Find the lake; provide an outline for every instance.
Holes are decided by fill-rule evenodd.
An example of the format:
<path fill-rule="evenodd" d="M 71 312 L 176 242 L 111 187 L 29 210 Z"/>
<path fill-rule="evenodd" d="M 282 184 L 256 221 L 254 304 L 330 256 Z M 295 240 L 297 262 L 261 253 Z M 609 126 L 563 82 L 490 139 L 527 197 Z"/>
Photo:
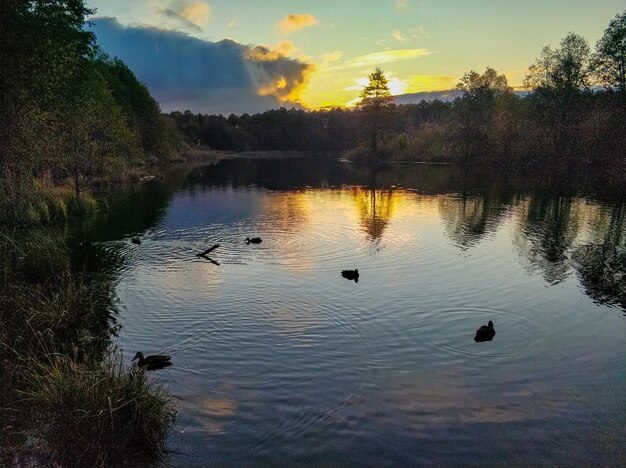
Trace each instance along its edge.
<path fill-rule="evenodd" d="M 194 169 L 178 180 L 149 182 L 111 202 L 112 212 L 84 228 L 112 258 L 121 330 L 119 341 L 129 362 L 135 352 L 172 354 L 174 366 L 151 374 L 173 396 L 179 415 L 168 442 L 173 466 L 248 465 L 379 466 L 433 464 L 620 464 L 625 460 L 626 418 L 626 206 L 624 197 L 599 186 L 563 185 L 546 177 L 532 181 L 463 173 L 449 166 L 393 165 L 377 170 L 359 170 L 337 160 L 286 159 L 282 160 L 233 159 Z M 474 342 L 475 330 L 491 320 L 497 333 L 492 341 Z M 359 268 L 358 283 L 341 277 L 341 270 Z M 195 255 L 218 243 L 209 260 Z M 245 237 L 261 236 L 262 244 L 245 244 Z M 139 234 L 141 245 L 129 242 Z"/>

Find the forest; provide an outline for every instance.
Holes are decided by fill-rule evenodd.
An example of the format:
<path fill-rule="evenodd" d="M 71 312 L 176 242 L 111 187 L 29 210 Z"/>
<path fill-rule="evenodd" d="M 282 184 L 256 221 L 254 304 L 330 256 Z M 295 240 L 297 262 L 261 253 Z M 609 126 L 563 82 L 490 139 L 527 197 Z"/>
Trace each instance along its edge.
<path fill-rule="evenodd" d="M 89 198 L 82 193 L 98 179 L 102 181 L 123 177 L 134 167 L 165 161 L 172 155 L 179 141 L 177 133 L 160 111 L 159 106 L 147 89 L 121 60 L 107 56 L 97 45 L 94 35 L 86 28 L 86 17 L 91 13 L 81 0 L 47 1 L 11 1 L 3 2 L 0 29 L 0 42 L 3 71 L 0 76 L 0 219 L 16 224 L 38 223 L 66 217 L 68 212 L 79 212 L 88 208 Z"/>
<path fill-rule="evenodd" d="M 0 396 L 0 466 L 107 466 L 156 462 L 162 455 L 164 437 L 175 415 L 162 391 L 141 375 L 123 365 L 121 350 L 112 343 L 116 334 L 112 276 L 85 264 L 85 252 L 88 246 L 78 234 L 69 234 L 63 221 L 95 211 L 99 207 L 92 192 L 95 186 L 131 179 L 132 173 L 149 164 L 164 163 L 173 152 L 180 138 L 161 113 L 158 104 L 125 64 L 99 50 L 93 35 L 85 28 L 88 11 L 82 0 L 9 0 L 0 2 Z"/>
<path fill-rule="evenodd" d="M 555 47 L 546 46 L 528 69 L 523 89 L 515 90 L 509 86 L 506 76 L 489 67 L 484 72 L 470 71 L 461 77 L 457 86 L 459 96 L 451 102 L 423 100 L 416 104 L 395 105 L 388 92 L 374 95 L 361 94 L 361 103 L 352 109 L 338 108 L 312 111 L 282 108 L 252 115 L 205 115 L 177 111 L 169 114 L 189 144 L 231 151 L 261 150 L 344 151 L 373 146 L 373 140 L 382 159 L 435 161 L 541 170 L 546 167 L 590 167 L 596 169 L 623 167 L 626 144 L 626 128 L 623 124 L 626 112 L 626 11 L 611 21 L 593 51 L 585 38 L 571 32 Z M 371 90 L 386 88 L 386 78 L 376 72 L 370 75 Z"/>

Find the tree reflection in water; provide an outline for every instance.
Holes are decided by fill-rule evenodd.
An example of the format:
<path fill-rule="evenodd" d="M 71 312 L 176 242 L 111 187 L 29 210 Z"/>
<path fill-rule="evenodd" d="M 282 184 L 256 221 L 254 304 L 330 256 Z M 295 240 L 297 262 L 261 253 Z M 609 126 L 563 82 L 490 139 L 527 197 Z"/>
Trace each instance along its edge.
<path fill-rule="evenodd" d="M 609 221 L 603 224 L 601 219 L 593 225 L 595 238 L 594 242 L 581 246 L 575 250 L 573 257 L 578 275 L 587 295 L 597 302 L 603 304 L 620 306 L 626 310 L 626 205 L 615 206 L 603 213 Z"/>

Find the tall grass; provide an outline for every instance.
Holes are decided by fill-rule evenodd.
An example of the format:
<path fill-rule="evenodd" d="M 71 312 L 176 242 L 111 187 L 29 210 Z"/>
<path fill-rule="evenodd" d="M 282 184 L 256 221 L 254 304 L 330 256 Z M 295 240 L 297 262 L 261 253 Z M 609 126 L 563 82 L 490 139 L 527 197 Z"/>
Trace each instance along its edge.
<path fill-rule="evenodd" d="M 96 365 L 89 365 L 64 355 L 50 354 L 42 358 L 28 357 L 21 362 L 24 367 L 22 401 L 30 406 L 46 422 L 40 434 L 47 446 L 44 455 L 48 462 L 61 465 L 98 466 L 159 464 L 162 460 L 164 438 L 174 418 L 162 388 L 148 383 L 143 373 L 125 369 L 120 354 L 113 353 L 103 362 Z"/>
<path fill-rule="evenodd" d="M 96 210 L 98 206 L 96 200 L 87 192 L 78 197 L 69 187 L 55 185 L 46 178 L 37 179 L 30 177 L 18 177 L 12 174 L 3 174 L 0 178 L 0 222 L 6 225 L 23 226 L 36 226 L 64 221 L 73 216 L 78 216 L 90 213 Z"/>
<path fill-rule="evenodd" d="M 103 274 L 87 274 L 72 270 L 69 250 L 61 236 L 49 232 L 0 229 L 0 387 L 0 465 L 77 466 L 153 465 L 162 462 L 164 437 L 173 420 L 173 412 L 161 388 L 147 381 L 143 375 L 124 367 L 120 351 L 111 345 L 112 310 L 111 283 Z"/>

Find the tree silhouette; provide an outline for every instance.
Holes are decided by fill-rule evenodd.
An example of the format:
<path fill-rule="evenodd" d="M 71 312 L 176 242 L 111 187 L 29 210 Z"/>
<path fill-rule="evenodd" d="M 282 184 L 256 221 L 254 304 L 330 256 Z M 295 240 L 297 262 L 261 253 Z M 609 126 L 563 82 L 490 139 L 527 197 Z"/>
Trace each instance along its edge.
<path fill-rule="evenodd" d="M 596 75 L 601 83 L 610 89 L 617 88 L 621 94 L 622 98 L 626 100 L 626 11 L 621 15 L 617 15 L 609 24 L 602 37 L 597 43 L 593 61 Z"/>
<path fill-rule="evenodd" d="M 388 81 L 384 75 L 384 73 L 379 67 L 374 72 L 369 75 L 369 83 L 365 87 L 360 94 L 361 101 L 358 105 L 367 112 L 369 119 L 368 132 L 372 148 L 375 152 L 378 148 L 378 142 L 382 128 L 382 116 L 384 109 L 391 105 L 393 101 L 388 85 Z"/>
<path fill-rule="evenodd" d="M 590 64 L 590 49 L 585 38 L 577 34 L 571 32 L 560 42 L 560 47 L 553 49 L 548 45 L 544 48 L 534 64 L 530 66 L 524 81 L 525 86 L 532 89 L 541 88 L 547 88 L 567 96 L 579 94 L 581 90 L 589 88 Z"/>
<path fill-rule="evenodd" d="M 455 101 L 455 107 L 457 119 L 456 140 L 464 150 L 463 161 L 468 162 L 477 154 L 483 151 L 496 117 L 495 109 L 497 100 L 506 95 L 512 95 L 512 90 L 508 85 L 506 76 L 498 73 L 493 68 L 487 67 L 483 75 L 473 70 L 463 76 L 457 85 L 457 89 L 463 92 L 462 97 Z M 502 120 L 502 116 L 498 116 L 498 120 Z"/>

